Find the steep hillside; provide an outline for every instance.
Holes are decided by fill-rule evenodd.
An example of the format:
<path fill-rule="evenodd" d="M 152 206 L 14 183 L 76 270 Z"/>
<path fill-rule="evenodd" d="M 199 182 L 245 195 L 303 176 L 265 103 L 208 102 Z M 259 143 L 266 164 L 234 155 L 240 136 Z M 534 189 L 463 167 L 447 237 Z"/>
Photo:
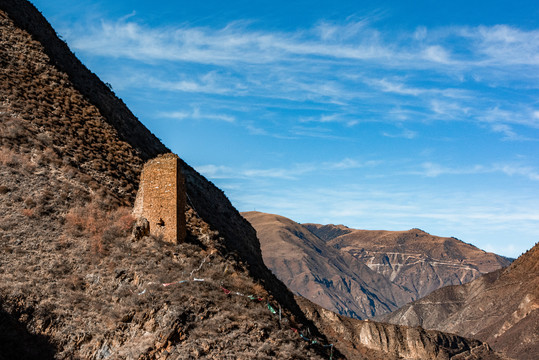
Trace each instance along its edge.
<path fill-rule="evenodd" d="M 67 79 L 77 90 L 78 94 L 96 107 L 109 124 L 113 126 L 120 138 L 136 148 L 137 154 L 145 161 L 160 153 L 168 152 L 167 148 L 134 116 L 121 99 L 117 98 L 101 80 L 84 66 L 72 53 L 65 42 L 59 39 L 54 30 L 47 21 L 34 7 L 31 3 L 25 0 L 0 0 L 0 8 L 7 13 L 18 28 L 23 29 L 42 45 L 40 49 L 46 56 L 48 62 L 58 70 L 61 75 L 66 77 L 60 83 L 50 82 L 48 86 L 62 88 Z M 36 75 L 43 74 L 44 66 L 38 66 L 31 68 L 23 66 L 26 71 Z M 54 103 L 54 107 L 43 103 L 47 110 L 56 110 L 60 115 L 66 107 L 59 109 L 58 104 Z M 21 46 L 21 53 L 16 54 L 23 60 L 29 53 Z M 44 91 L 51 89 L 36 87 L 34 91 Z M 42 108 L 33 110 L 34 115 L 38 115 L 38 111 L 46 110 Z M 68 97 L 65 102 L 71 101 Z"/>
<path fill-rule="evenodd" d="M 411 295 L 369 268 L 350 255 L 328 246 L 321 240 L 301 225 L 281 216 L 256 212 L 246 212 L 242 214 L 254 227 L 260 240 L 264 262 L 292 291 L 328 309 L 343 315 L 361 319 L 388 312 L 397 309 L 398 305 L 411 301 Z"/>
<path fill-rule="evenodd" d="M 326 242 L 327 242 L 340 236 L 351 233 L 354 230 L 343 225 L 331 225 L 333 224 L 326 225 L 314 224 L 310 223 L 302 224 L 302 225 L 318 237 Z"/>
<path fill-rule="evenodd" d="M 264 266 L 255 232 L 231 205 L 222 192 L 188 166 L 183 164 L 190 202 L 188 243 L 173 246 L 151 237 L 135 241 L 130 235 L 133 220 L 130 213 L 142 164 L 146 159 L 168 150 L 139 123 L 120 100 L 76 59 L 37 11 L 26 1 L 0 0 L 0 252 L 0 319 L 0 358 L 132 358 L 205 357 L 316 358 L 327 356 L 329 349 L 306 342 L 289 328 L 309 329 L 312 337 L 325 341 L 302 313 L 290 292 Z M 282 308 L 281 320 L 268 310 Z"/>
<path fill-rule="evenodd" d="M 23 146 L 25 152 L 44 138 L 45 143 L 36 145 L 48 155 L 54 152 L 61 163 L 61 171 L 66 165 L 68 173 L 83 173 L 84 181 L 101 193 L 105 192 L 119 203 L 131 205 L 137 188 L 142 163 L 146 160 L 169 150 L 139 122 L 122 101 L 75 57 L 64 42 L 58 39 L 54 30 L 35 8 L 26 0 L 0 0 L 0 8 L 10 14 L 3 31 L 3 75 L 2 104 L 6 109 L 2 112 L 15 123 L 9 125 L 10 137 L 34 143 Z M 290 292 L 263 265 L 261 252 L 255 231 L 233 206 L 221 190 L 216 187 L 187 164 L 182 163 L 182 170 L 185 176 L 189 202 L 206 222 L 224 237 L 227 249 L 237 252 L 249 265 L 250 273 L 275 291 L 275 296 L 288 307 L 301 314 Z M 23 136 L 18 133 L 22 127 L 30 131 Z"/>
<path fill-rule="evenodd" d="M 431 235 L 418 229 L 414 229 L 407 231 L 380 231 L 358 230 L 331 225 L 303 224 L 307 229 L 325 240 L 328 245 L 347 253 L 351 255 L 392 282 L 410 291 L 415 299 L 422 297 L 435 290 L 444 286 L 462 284 L 470 281 L 484 274 L 509 265 L 511 260 L 492 253 L 488 253 L 455 238 L 439 237 Z"/>
<path fill-rule="evenodd" d="M 480 339 L 487 342 L 495 349 L 501 351 L 516 359 L 536 359 L 539 351 L 539 244 L 536 244 L 533 248 L 513 262 L 508 268 L 487 274 L 467 284 L 442 288 L 423 298 L 383 317 L 384 321 L 412 326 L 422 326 L 429 329 L 451 332 Z"/>

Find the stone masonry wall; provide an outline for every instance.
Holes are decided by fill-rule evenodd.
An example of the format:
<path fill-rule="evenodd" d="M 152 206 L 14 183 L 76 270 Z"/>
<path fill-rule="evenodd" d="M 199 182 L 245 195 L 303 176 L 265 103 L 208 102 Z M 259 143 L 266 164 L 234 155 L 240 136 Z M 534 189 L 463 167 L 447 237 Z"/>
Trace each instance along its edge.
<path fill-rule="evenodd" d="M 141 179 L 135 203 L 134 212 L 134 216 L 148 219 L 150 230 L 150 234 L 157 236 L 162 236 L 165 241 L 175 243 L 184 241 L 186 236 L 186 221 L 185 217 L 186 197 L 185 181 L 180 168 L 180 161 L 177 155 L 168 153 L 157 157 L 147 162 L 144 166 L 141 175 Z"/>

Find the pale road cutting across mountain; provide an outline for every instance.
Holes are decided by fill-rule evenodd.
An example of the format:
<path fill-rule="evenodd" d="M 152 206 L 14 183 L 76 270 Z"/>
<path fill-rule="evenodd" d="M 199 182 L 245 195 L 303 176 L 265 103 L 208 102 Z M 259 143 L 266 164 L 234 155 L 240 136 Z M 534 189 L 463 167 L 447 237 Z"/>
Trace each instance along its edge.
<path fill-rule="evenodd" d="M 358 230 L 339 225 L 302 224 L 308 229 L 326 242 L 330 246 L 348 253 L 394 283 L 412 292 L 414 299 L 418 299 L 443 286 L 463 284 L 487 273 L 509 265 L 512 260 L 501 256 L 481 250 L 474 246 L 452 237 L 440 237 L 431 235 L 419 229 L 404 231 Z"/>

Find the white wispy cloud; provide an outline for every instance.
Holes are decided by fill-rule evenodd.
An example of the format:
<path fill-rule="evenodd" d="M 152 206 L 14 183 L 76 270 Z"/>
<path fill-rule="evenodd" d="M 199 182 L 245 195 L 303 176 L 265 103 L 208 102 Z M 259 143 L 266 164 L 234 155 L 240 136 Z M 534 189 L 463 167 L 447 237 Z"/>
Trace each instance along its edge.
<path fill-rule="evenodd" d="M 451 56 L 448 51 L 448 50 L 443 47 L 439 45 L 433 45 L 426 48 L 422 50 L 421 54 L 421 58 L 422 58 L 431 62 L 443 64 L 447 65 L 452 63 Z"/>
<path fill-rule="evenodd" d="M 214 71 L 195 77 L 197 78 L 187 78 L 176 80 L 166 80 L 153 77 L 147 79 L 147 83 L 151 87 L 163 90 L 172 91 L 178 91 L 185 92 L 219 94 L 237 93 L 246 89 L 246 85 L 241 84 L 235 79 L 228 77 L 224 77 Z"/>
<path fill-rule="evenodd" d="M 471 167 L 455 168 L 446 167 L 436 163 L 429 162 L 425 162 L 421 164 L 421 170 L 417 172 L 411 172 L 413 173 L 421 175 L 428 177 L 437 177 L 441 175 L 456 175 L 473 174 L 484 173 L 490 171 L 481 165 L 476 165 Z"/>
<path fill-rule="evenodd" d="M 473 39 L 479 53 L 484 56 L 484 61 L 488 63 L 492 63 L 508 65 L 539 65 L 539 30 L 526 31 L 506 25 L 497 25 L 489 27 L 485 26 L 480 26 L 476 28 L 462 30 L 464 36 Z"/>
<path fill-rule="evenodd" d="M 489 89 L 500 84 L 510 88 L 516 86 L 539 87 L 539 30 L 521 30 L 507 25 L 469 27 L 457 26 L 438 28 L 419 27 L 412 32 L 398 35 L 376 29 L 376 18 L 353 18 L 340 22 L 321 21 L 310 28 L 287 31 L 257 30 L 247 21 L 236 21 L 217 28 L 187 25 L 153 27 L 137 22 L 136 14 L 115 21 L 106 19 L 70 29 L 67 36 L 69 44 L 76 50 L 96 56 L 130 59 L 147 67 L 162 64 L 175 70 L 172 75 L 164 71 L 141 74 L 133 67 L 131 74 L 122 74 L 123 78 L 133 78 L 128 86 L 150 87 L 164 91 L 227 96 L 230 102 L 240 103 L 239 98 L 301 103 L 305 106 L 316 104 L 327 108 L 317 114 L 298 116 L 297 122 L 313 122 L 329 128 L 333 122 L 353 126 L 362 122 L 427 121 L 434 119 L 488 123 L 491 130 L 502 135 L 505 140 L 518 141 L 530 139 L 511 124 L 539 128 L 538 110 L 527 108 L 526 99 L 520 104 L 493 93 Z M 335 134 L 327 133 L 322 127 L 289 127 L 279 135 L 287 137 L 301 136 L 335 138 Z M 257 134 L 271 136 L 278 132 L 261 132 L 259 125 Z M 459 85 L 471 81 L 481 86 L 468 87 Z M 411 132 L 403 132 L 400 136 L 409 138 L 416 136 Z M 233 121 L 229 115 L 220 120 Z M 392 137 L 392 132 L 384 132 L 385 136 Z M 117 77 L 120 84 L 128 81 Z"/>
<path fill-rule="evenodd" d="M 289 131 L 293 134 L 299 136 L 317 138 L 324 139 L 343 140 L 347 139 L 345 137 L 337 135 L 332 130 L 325 127 L 315 126 L 316 127 L 299 126 L 295 126 Z"/>
<path fill-rule="evenodd" d="M 447 98 L 470 99 L 472 96 L 470 92 L 464 89 L 450 88 L 443 89 L 428 87 L 416 87 L 410 86 L 400 79 L 389 79 L 384 77 L 380 79 L 366 79 L 365 82 L 370 85 L 379 89 L 384 92 L 393 93 L 401 95 L 420 96 L 425 96 L 429 97 L 438 96 L 442 96 Z"/>
<path fill-rule="evenodd" d="M 383 136 L 393 138 L 398 138 L 413 139 L 417 137 L 418 135 L 419 134 L 415 131 L 409 130 L 410 129 L 405 129 L 398 133 L 394 133 L 382 132 Z"/>
<path fill-rule="evenodd" d="M 324 56 L 332 58 L 369 59 L 390 56 L 389 49 L 379 46 L 371 40 L 366 40 L 361 44 L 350 44 L 335 42 L 316 41 L 311 38 L 302 38 L 302 33 L 272 33 L 250 30 L 241 22 L 234 22 L 220 29 L 179 27 L 180 28 L 150 28 L 125 19 L 115 22 L 103 20 L 99 26 L 73 36 L 70 42 L 74 48 L 106 56 L 125 57 L 147 62 L 157 60 L 180 61 L 188 61 L 211 64 L 246 63 L 259 64 L 288 59 L 290 55 L 301 56 Z"/>
<path fill-rule="evenodd" d="M 253 179 L 270 178 L 290 180 L 297 180 L 299 176 L 308 172 L 312 171 L 312 169 L 304 166 L 298 166 L 294 168 L 235 168 L 210 164 L 208 165 L 195 166 L 198 171 L 210 179 Z"/>
<path fill-rule="evenodd" d="M 441 30 L 433 39 L 429 39 L 430 32 L 424 28 L 398 40 L 391 40 L 391 34 L 383 34 L 372 26 L 369 21 L 364 20 L 341 23 L 321 23 L 312 28 L 291 32 L 262 31 L 249 28 L 249 23 L 240 21 L 232 22 L 223 28 L 193 27 L 186 26 L 153 28 L 139 24 L 132 17 L 115 21 L 103 20 L 98 26 L 94 25 L 69 32 L 69 40 L 73 48 L 107 56 L 132 58 L 142 61 L 167 60 L 217 64 L 238 63 L 258 64 L 307 57 L 318 56 L 333 59 L 380 61 L 385 65 L 407 65 L 412 68 L 425 62 L 443 65 L 473 66 L 526 64 L 539 65 L 539 31 L 526 31 L 505 25 L 470 27 L 452 27 L 444 29 L 445 36 L 440 36 Z M 450 48 L 458 37 L 472 53 L 467 59 L 453 59 Z"/>
<path fill-rule="evenodd" d="M 459 102 L 442 100 L 437 99 L 431 101 L 430 105 L 432 110 L 434 114 L 444 119 L 463 120 L 467 117 L 471 110 L 471 108 L 460 103 Z"/>
<path fill-rule="evenodd" d="M 316 123 L 323 124 L 334 123 L 338 123 L 343 124 L 348 127 L 352 127 L 356 125 L 360 122 L 353 114 L 345 114 L 338 112 L 327 114 L 321 114 L 315 117 L 314 116 L 308 117 L 302 117 L 297 120 L 301 123 Z"/>
<path fill-rule="evenodd" d="M 501 133 L 504 135 L 504 139 L 509 140 L 524 140 L 525 138 L 517 134 L 512 128 L 512 127 L 506 124 L 493 124 L 491 128 L 495 132 Z"/>
<path fill-rule="evenodd" d="M 539 181 L 539 170 L 530 166 L 526 166 L 511 164 L 499 164 L 494 166 L 494 170 L 503 172 L 507 175 L 512 176 L 523 176 L 528 178 L 534 181 Z"/>
<path fill-rule="evenodd" d="M 519 164 L 503 163 L 487 165 L 477 165 L 457 167 L 452 167 L 444 166 L 440 164 L 431 162 L 425 162 L 420 165 L 420 169 L 407 172 L 408 174 L 425 176 L 426 177 L 436 177 L 444 175 L 467 175 L 482 174 L 501 173 L 510 176 L 521 176 L 533 181 L 539 181 L 539 170 L 531 166 L 527 166 Z"/>
<path fill-rule="evenodd" d="M 181 111 L 163 112 L 159 114 L 160 117 L 179 120 L 189 119 L 200 120 L 215 120 L 222 121 L 230 123 L 234 123 L 237 119 L 233 116 L 220 113 L 217 114 L 213 113 L 207 113 L 203 111 L 198 107 L 195 107 L 190 111 Z"/>
<path fill-rule="evenodd" d="M 211 179 L 251 179 L 272 178 L 290 180 L 299 180 L 301 176 L 308 175 L 315 173 L 323 173 L 329 171 L 343 171 L 368 167 L 373 167 L 378 166 L 381 162 L 377 160 L 371 160 L 361 161 L 357 159 L 345 158 L 340 160 L 332 162 L 327 161 L 318 163 L 301 163 L 293 164 L 289 167 L 285 168 L 251 168 L 239 167 L 235 168 L 224 166 L 220 166 L 212 164 L 196 166 L 197 171 Z"/>
<path fill-rule="evenodd" d="M 539 117 L 536 116 L 536 111 L 527 107 L 521 108 L 517 107 L 510 110 L 500 108 L 497 106 L 485 110 L 478 118 L 479 119 L 484 122 L 494 124 L 500 124 L 500 123 L 520 125 L 535 128 L 539 128 Z"/>
<path fill-rule="evenodd" d="M 349 158 L 345 158 L 341 160 L 336 162 L 322 162 L 322 169 L 342 170 L 357 169 L 367 167 L 374 167 L 379 165 L 383 162 L 379 160 L 372 160 L 362 161 L 355 159 Z"/>

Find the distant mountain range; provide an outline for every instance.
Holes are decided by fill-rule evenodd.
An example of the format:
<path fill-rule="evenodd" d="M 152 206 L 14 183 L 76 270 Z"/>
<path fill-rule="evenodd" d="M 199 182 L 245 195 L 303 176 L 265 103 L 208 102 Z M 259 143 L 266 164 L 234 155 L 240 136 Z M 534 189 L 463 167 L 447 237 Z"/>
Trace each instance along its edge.
<path fill-rule="evenodd" d="M 443 286 L 466 283 L 484 274 L 509 265 L 511 260 L 479 249 L 455 238 L 436 237 L 418 229 L 406 231 L 380 231 L 358 230 L 339 225 L 300 224 L 281 216 L 256 212 L 241 213 L 255 227 L 260 240 L 265 263 L 291 290 L 326 308 L 348 316 L 364 319 L 390 312 Z"/>

